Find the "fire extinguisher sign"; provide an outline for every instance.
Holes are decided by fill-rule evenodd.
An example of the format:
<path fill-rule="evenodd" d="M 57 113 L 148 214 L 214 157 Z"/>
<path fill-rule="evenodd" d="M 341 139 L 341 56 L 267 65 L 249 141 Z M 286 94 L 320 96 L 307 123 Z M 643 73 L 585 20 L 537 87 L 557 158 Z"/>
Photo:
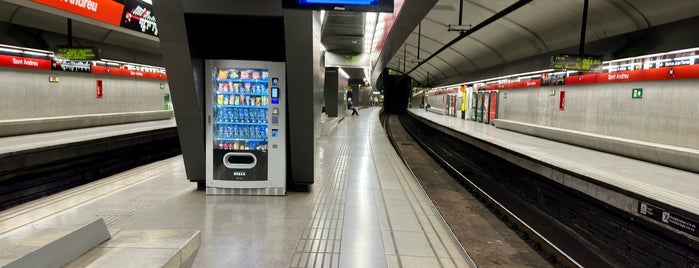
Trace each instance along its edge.
<path fill-rule="evenodd" d="M 103 96 L 103 87 L 102 80 L 96 80 L 96 98 L 102 98 Z"/>

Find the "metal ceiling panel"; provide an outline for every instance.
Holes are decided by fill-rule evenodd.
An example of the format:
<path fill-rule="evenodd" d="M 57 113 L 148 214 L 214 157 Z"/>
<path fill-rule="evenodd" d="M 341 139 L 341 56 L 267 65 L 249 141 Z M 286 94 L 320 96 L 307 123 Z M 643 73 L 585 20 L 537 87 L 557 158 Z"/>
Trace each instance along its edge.
<path fill-rule="evenodd" d="M 326 14 L 321 32 L 321 42 L 327 51 L 335 53 L 352 54 L 358 54 L 363 52 L 364 48 L 364 25 L 365 15 L 361 12 L 335 11 L 329 11 Z"/>
<path fill-rule="evenodd" d="M 579 45 L 584 1 L 558 0 L 534 0 L 490 24 L 462 39 L 426 63 L 419 66 L 415 71 L 421 74 L 412 75 L 418 81 L 425 83 L 424 73 L 431 73 L 430 82 L 437 84 L 452 77 L 443 78 L 434 72 L 434 67 L 439 68 L 447 76 L 464 76 L 471 72 L 511 63 L 521 59 L 537 55 L 543 55 Z M 589 1 L 588 19 L 585 39 L 585 43 L 633 32 L 666 23 L 699 16 L 699 0 L 676 0 L 670 4 L 663 1 L 629 0 L 625 1 L 603 0 Z M 447 32 L 448 24 L 455 28 L 459 21 L 459 0 L 439 0 L 422 20 L 420 58 L 427 58 L 458 36 L 458 32 Z M 471 26 L 475 26 L 518 1 L 464 0 L 461 18 L 466 30 Z M 416 52 L 418 27 L 405 42 L 409 51 Z M 400 50 L 393 54 L 392 58 L 403 58 Z M 391 66 L 397 65 L 397 61 L 391 59 Z M 451 70 L 457 69 L 458 73 Z"/>
<path fill-rule="evenodd" d="M 459 77 L 466 77 L 471 73 L 499 66 L 505 66 L 522 59 L 579 46 L 583 7 L 583 0 L 533 0 L 522 7 L 462 39 L 413 71 L 415 80 L 426 83 L 428 74 L 431 84 L 436 84 Z M 407 46 L 407 71 L 417 65 L 418 33 L 417 25 L 421 22 L 420 47 L 420 58 L 425 59 L 457 37 L 460 33 L 447 31 L 448 25 L 455 27 L 461 17 L 464 25 L 475 26 L 497 13 L 519 1 L 515 0 L 463 0 L 463 14 L 459 14 L 459 0 L 402 0 L 403 9 L 397 17 L 390 33 L 385 33 L 382 47 L 375 59 L 372 80 L 376 80 L 382 69 L 388 67 L 403 71 L 403 47 Z M 699 16 L 699 0 L 654 1 L 642 0 L 590 0 L 587 29 L 585 37 L 587 43 L 597 40 L 629 33 L 668 23 Z M 24 0 L 0 0 L 0 20 L 47 31 L 63 33 L 67 31 L 66 18 L 73 17 L 73 36 L 80 38 L 160 54 L 158 38 L 130 32 L 92 20 L 78 17 Z M 365 16 L 363 12 L 330 11 L 326 16 L 320 39 L 327 50 L 340 53 L 362 53 L 364 49 L 364 30 Z M 240 9 L 250 15 L 258 14 L 261 5 L 249 5 L 249 9 Z M 217 7 L 201 6 L 202 10 L 228 12 Z M 350 71 L 358 79 L 364 76 L 363 70 Z M 185 5 L 199 5 L 193 0 L 187 0 Z M 282 13 L 281 7 L 267 13 Z M 264 0 L 271 3 L 275 0 Z"/>

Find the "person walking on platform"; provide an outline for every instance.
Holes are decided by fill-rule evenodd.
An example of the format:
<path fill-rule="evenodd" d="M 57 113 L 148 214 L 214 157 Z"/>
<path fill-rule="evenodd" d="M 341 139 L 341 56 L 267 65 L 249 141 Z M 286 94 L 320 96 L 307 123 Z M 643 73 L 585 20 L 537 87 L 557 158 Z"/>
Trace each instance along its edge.
<path fill-rule="evenodd" d="M 359 115 L 356 108 L 354 106 L 351 98 L 348 98 L 347 108 L 348 110 L 352 110 L 352 116 L 359 116 Z"/>

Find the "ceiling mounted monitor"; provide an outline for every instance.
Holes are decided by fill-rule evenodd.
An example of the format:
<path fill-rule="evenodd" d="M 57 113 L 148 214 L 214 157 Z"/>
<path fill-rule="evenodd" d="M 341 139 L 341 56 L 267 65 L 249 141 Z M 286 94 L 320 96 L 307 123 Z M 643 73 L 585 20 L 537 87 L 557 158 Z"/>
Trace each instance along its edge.
<path fill-rule="evenodd" d="M 394 8 L 394 0 L 282 0 L 282 8 L 295 9 L 322 10 L 337 11 L 373 12 L 381 12 L 392 13 Z"/>

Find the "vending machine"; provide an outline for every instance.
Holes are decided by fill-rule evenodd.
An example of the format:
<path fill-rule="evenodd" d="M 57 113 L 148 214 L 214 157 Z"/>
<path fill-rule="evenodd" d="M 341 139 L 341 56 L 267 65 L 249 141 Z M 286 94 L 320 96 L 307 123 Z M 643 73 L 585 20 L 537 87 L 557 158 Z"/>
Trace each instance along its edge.
<path fill-rule="evenodd" d="M 285 89 L 285 63 L 279 62 L 225 60 L 206 60 L 206 91 L 206 194 L 254 195 L 286 195 L 286 167 L 285 108 L 286 104 Z"/>

